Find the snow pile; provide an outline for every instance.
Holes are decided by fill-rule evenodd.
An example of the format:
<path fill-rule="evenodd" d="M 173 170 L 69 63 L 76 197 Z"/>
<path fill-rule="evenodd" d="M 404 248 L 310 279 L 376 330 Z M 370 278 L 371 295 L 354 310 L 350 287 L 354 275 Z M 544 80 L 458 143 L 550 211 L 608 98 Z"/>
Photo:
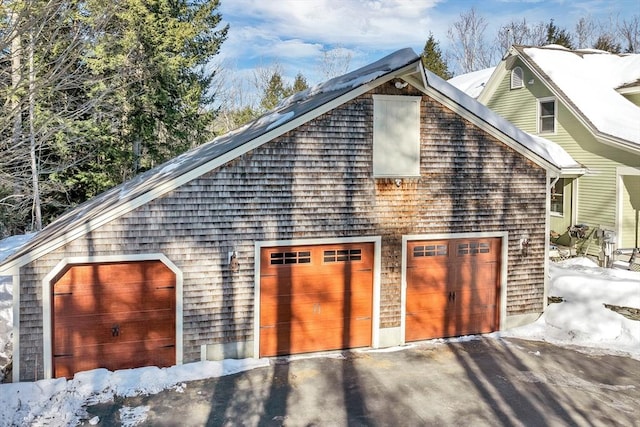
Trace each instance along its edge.
<path fill-rule="evenodd" d="M 184 382 L 227 375 L 255 368 L 269 365 L 269 359 L 246 359 L 242 360 L 225 360 L 220 362 L 204 361 L 166 368 L 149 367 L 111 372 L 105 369 L 97 369 L 76 374 L 73 380 L 68 381 L 64 378 L 44 380 L 28 383 L 0 384 L 0 425 L 75 425 L 90 418 L 83 407 L 89 405 L 111 401 L 116 397 L 127 397 L 146 394 L 154 394 L 172 387 L 182 390 L 187 386 Z M 137 419 L 144 414 L 133 412 L 122 415 L 127 419 Z"/>
<path fill-rule="evenodd" d="M 559 263 L 552 263 L 550 270 L 551 277 L 549 295 L 562 298 L 563 302 L 550 304 L 538 321 L 532 324 L 501 333 L 500 335 L 547 341 L 559 345 L 570 345 L 602 350 L 609 352 L 625 354 L 640 360 L 640 320 L 631 320 L 607 308 L 604 304 L 640 309 L 640 273 L 623 270 L 601 268 L 586 258 L 575 258 Z"/>

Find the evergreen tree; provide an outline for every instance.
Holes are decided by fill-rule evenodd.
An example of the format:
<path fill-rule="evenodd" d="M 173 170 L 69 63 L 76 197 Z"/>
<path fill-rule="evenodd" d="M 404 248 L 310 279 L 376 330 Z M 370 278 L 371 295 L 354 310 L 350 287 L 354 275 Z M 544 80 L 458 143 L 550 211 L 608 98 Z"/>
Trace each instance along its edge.
<path fill-rule="evenodd" d="M 294 80 L 293 86 L 291 88 L 291 94 L 292 94 L 305 90 L 309 88 L 309 86 L 305 77 L 299 72 L 296 76 Z"/>
<path fill-rule="evenodd" d="M 285 85 L 281 75 L 278 71 L 275 71 L 269 80 L 268 84 L 264 90 L 260 103 L 260 107 L 266 112 L 275 108 L 279 102 L 290 94 L 290 90 Z"/>
<path fill-rule="evenodd" d="M 432 72 L 446 80 L 450 79 L 453 75 L 449 72 L 447 62 L 443 57 L 438 43 L 435 39 L 431 32 L 426 42 L 421 56 L 423 65 Z"/>
<path fill-rule="evenodd" d="M 227 27 L 222 27 L 217 0 L 117 0 L 112 2 L 63 0 L 15 0 L 0 2 L 0 230 L 0 234 L 12 234 L 39 228 L 63 211 L 191 147 L 209 139 L 215 111 L 210 108 L 214 94 L 210 86 L 215 73 L 208 65 L 226 38 Z"/>
<path fill-rule="evenodd" d="M 599 36 L 594 45 L 593 48 L 605 51 L 616 54 L 621 53 L 622 49 L 621 45 L 618 43 L 616 43 L 612 36 L 607 34 L 603 34 Z"/>
<path fill-rule="evenodd" d="M 554 21 L 552 18 L 546 28 L 547 35 L 546 42 L 548 44 L 555 44 L 563 46 L 569 49 L 573 49 L 572 40 L 571 34 L 565 29 L 557 27 L 554 23 Z"/>

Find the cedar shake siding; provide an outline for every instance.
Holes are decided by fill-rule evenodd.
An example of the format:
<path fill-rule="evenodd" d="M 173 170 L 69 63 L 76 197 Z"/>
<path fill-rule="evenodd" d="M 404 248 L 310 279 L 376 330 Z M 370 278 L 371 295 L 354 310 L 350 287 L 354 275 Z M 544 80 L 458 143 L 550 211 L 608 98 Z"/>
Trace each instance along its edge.
<path fill-rule="evenodd" d="M 64 257 L 162 253 L 183 272 L 183 362 L 200 361 L 201 345 L 254 340 L 254 250 L 256 241 L 371 236 L 381 236 L 381 264 L 380 329 L 401 326 L 401 291 L 402 235 L 414 234 L 481 232 L 508 232 L 507 316 L 543 311 L 545 234 L 546 170 L 417 90 L 397 90 L 392 83 L 386 83 L 176 189 L 21 267 L 20 350 L 20 381 L 42 378 L 43 331 L 42 280 Z M 403 179 L 399 186 L 394 180 L 372 178 L 373 94 L 421 95 L 421 177 Z M 228 267 L 228 251 L 238 251 L 239 271 L 233 274 Z M 526 233 L 532 242 L 527 257 L 519 253 L 519 239 Z"/>

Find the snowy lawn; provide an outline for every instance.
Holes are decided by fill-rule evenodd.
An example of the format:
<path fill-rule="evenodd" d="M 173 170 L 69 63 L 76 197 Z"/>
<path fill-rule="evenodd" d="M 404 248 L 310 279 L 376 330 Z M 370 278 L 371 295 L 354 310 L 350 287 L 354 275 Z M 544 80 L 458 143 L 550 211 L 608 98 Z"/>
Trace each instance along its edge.
<path fill-rule="evenodd" d="M 539 320 L 530 325 L 488 335 L 495 337 L 509 337 L 547 341 L 562 346 L 572 346 L 588 352 L 603 352 L 632 357 L 640 360 L 640 321 L 629 319 L 607 308 L 604 304 L 640 309 L 640 273 L 600 268 L 588 259 L 576 258 L 551 266 L 550 296 L 562 298 L 563 302 L 550 304 Z M 170 387 L 180 391 L 187 387 L 186 382 L 194 380 L 220 376 L 269 365 L 268 358 L 191 363 L 162 369 L 150 367 L 112 372 L 101 369 L 76 374 L 73 380 L 55 379 L 26 383 L 0 384 L 0 425 L 73 425 L 90 418 L 84 409 L 87 405 L 111 401 L 117 396 L 126 397 L 143 394 L 153 394 Z M 10 342 L 11 318 L 11 287 L 9 282 L 0 282 L 0 346 Z M 147 409 L 140 406 L 120 415 L 130 426 L 144 420 Z M 95 417 L 90 423 L 99 423 Z M 463 336 L 457 340 L 470 339 Z"/>

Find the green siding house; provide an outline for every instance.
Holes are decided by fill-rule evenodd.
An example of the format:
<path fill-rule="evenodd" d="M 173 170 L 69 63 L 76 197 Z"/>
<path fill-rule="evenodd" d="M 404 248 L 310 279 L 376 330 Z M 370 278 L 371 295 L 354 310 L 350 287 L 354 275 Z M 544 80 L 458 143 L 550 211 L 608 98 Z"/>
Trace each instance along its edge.
<path fill-rule="evenodd" d="M 525 131 L 556 142 L 584 167 L 586 171 L 564 171 L 562 176 L 554 182 L 551 194 L 551 229 L 562 234 L 570 225 L 581 224 L 615 232 L 617 248 L 633 248 L 639 246 L 640 176 L 640 54 L 613 54 L 596 50 L 570 50 L 556 44 L 543 47 L 513 46 L 494 70 L 468 77 L 459 76 L 449 82 L 472 95 L 476 95 L 478 100 Z"/>

